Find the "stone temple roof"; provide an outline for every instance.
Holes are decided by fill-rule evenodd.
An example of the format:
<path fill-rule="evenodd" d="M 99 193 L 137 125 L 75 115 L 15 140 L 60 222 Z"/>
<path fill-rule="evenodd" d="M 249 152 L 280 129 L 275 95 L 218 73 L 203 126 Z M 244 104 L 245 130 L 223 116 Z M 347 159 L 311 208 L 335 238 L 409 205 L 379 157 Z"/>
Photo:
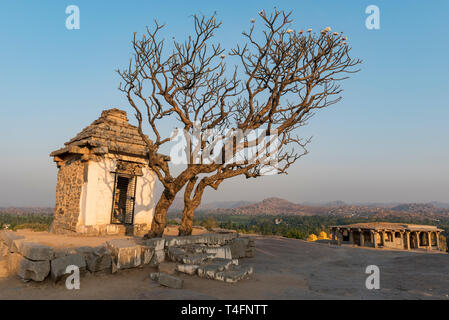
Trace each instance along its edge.
<path fill-rule="evenodd" d="M 438 229 L 436 226 L 426 225 L 407 224 L 401 223 L 379 222 L 371 222 L 367 223 L 360 223 L 345 225 L 331 226 L 335 228 L 350 229 L 358 229 L 381 230 L 389 230 L 410 231 L 443 231 L 442 229 Z"/>
<path fill-rule="evenodd" d="M 115 108 L 114 109 L 104 110 L 99 118 L 93 122 L 69 141 L 65 143 L 65 147 L 51 153 L 50 156 L 61 156 L 65 154 L 76 153 L 85 153 L 81 150 L 88 150 L 96 154 L 115 153 L 120 153 L 138 156 L 146 156 L 148 151 L 145 142 L 139 134 L 136 126 L 131 125 L 128 121 L 126 112 Z"/>

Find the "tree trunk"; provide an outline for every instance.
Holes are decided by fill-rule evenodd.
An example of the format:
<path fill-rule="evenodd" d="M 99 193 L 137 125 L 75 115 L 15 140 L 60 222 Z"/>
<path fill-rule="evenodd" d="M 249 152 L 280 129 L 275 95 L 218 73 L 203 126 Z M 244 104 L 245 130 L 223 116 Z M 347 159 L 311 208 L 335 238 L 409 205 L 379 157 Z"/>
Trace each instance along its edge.
<path fill-rule="evenodd" d="M 166 214 L 174 199 L 174 195 L 167 189 L 165 189 L 157 203 L 154 216 L 152 223 L 151 228 L 145 238 L 162 237 L 166 224 Z"/>
<path fill-rule="evenodd" d="M 192 230 L 194 215 L 194 211 L 196 207 L 197 206 L 186 206 L 185 204 L 185 206 L 182 213 L 182 218 L 181 225 L 179 229 L 179 236 L 183 236 L 190 235 L 192 234 Z"/>

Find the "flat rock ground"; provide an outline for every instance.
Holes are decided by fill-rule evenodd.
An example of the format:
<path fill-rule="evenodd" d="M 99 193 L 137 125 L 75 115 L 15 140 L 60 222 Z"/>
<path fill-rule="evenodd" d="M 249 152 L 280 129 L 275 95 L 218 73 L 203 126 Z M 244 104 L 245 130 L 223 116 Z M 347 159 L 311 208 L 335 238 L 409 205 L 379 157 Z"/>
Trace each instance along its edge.
<path fill-rule="evenodd" d="M 54 284 L 49 280 L 43 283 L 24 283 L 14 277 L 0 277 L 0 299 L 449 299 L 449 254 L 427 253 L 355 248 L 344 246 L 339 247 L 323 243 L 309 243 L 301 240 L 272 237 L 256 237 L 256 257 L 239 260 L 242 265 L 253 265 L 255 272 L 254 278 L 234 284 L 229 284 L 214 280 L 201 279 L 195 276 L 181 275 L 185 280 L 184 289 L 170 289 L 161 286 L 149 279 L 149 273 L 156 270 L 148 267 L 120 271 L 116 274 L 87 275 L 81 278 L 81 288 L 77 290 L 67 290 L 63 282 Z M 367 265 L 377 265 L 380 269 L 380 290 L 367 290 L 364 282 L 368 276 L 365 272 Z M 0 275 L 3 268 L 0 264 Z"/>

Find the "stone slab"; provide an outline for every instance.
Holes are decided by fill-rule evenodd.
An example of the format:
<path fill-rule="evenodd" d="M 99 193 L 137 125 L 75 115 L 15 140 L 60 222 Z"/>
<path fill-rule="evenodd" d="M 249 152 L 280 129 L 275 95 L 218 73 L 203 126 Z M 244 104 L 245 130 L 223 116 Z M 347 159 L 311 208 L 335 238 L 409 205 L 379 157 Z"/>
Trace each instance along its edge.
<path fill-rule="evenodd" d="M 19 253 L 30 260 L 39 261 L 51 260 L 53 257 L 53 251 L 51 247 L 41 244 L 32 242 L 28 242 L 24 241 L 19 243 L 19 247 L 18 249 Z"/>
<path fill-rule="evenodd" d="M 192 275 L 196 274 L 197 270 L 199 267 L 198 265 L 182 264 L 178 264 L 177 266 L 177 270 L 180 272 L 185 273 L 191 275 Z"/>
<path fill-rule="evenodd" d="M 165 261 L 165 251 L 163 250 L 158 250 L 156 251 L 155 251 L 153 256 L 149 264 L 149 265 L 154 267 L 159 265 L 161 263 Z"/>
<path fill-rule="evenodd" d="M 50 261 L 34 261 L 24 258 L 21 254 L 17 253 L 9 253 L 7 259 L 7 268 L 10 274 L 16 275 L 20 277 L 21 279 L 26 281 L 31 280 L 39 282 L 43 281 L 47 277 L 50 272 Z"/>
<path fill-rule="evenodd" d="M 158 282 L 162 285 L 171 288 L 180 289 L 183 287 L 184 281 L 184 280 L 178 277 L 172 276 L 174 275 L 170 275 L 163 273 L 159 273 Z"/>
<path fill-rule="evenodd" d="M 141 246 L 133 241 L 129 240 L 121 239 L 115 239 L 113 240 L 107 241 L 107 245 L 111 252 L 115 265 L 117 269 L 121 269 L 132 268 L 140 266 L 142 262 L 142 251 Z"/>
<path fill-rule="evenodd" d="M 155 251 L 164 250 L 166 240 L 163 238 L 151 238 L 153 239 L 148 239 L 144 241 L 144 245 L 153 248 Z"/>
<path fill-rule="evenodd" d="M 55 259 L 51 261 L 51 277 L 54 281 L 58 281 L 67 275 L 66 270 L 68 266 L 73 265 L 78 266 L 80 272 L 85 271 L 86 267 L 86 263 L 85 259 L 83 255 L 78 253 L 79 254 L 70 254 L 60 258 Z"/>

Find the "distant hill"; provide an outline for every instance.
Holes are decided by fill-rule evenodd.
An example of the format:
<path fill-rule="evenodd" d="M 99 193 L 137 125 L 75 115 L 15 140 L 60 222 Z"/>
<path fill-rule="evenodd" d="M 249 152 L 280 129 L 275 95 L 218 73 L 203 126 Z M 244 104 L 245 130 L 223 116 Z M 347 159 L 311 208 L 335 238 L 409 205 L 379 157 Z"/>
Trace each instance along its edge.
<path fill-rule="evenodd" d="M 449 209 L 449 203 L 440 202 L 436 201 L 431 201 L 433 202 L 429 202 L 433 205 L 438 208 L 440 208 Z"/>
<path fill-rule="evenodd" d="M 211 213 L 228 214 L 255 215 L 265 214 L 268 215 L 305 215 L 324 214 L 328 213 L 328 209 L 324 207 L 316 207 L 308 206 L 300 204 L 293 203 L 287 200 L 280 198 L 273 197 L 262 200 L 261 202 L 253 203 L 233 208 L 217 208 L 209 210 Z"/>
<path fill-rule="evenodd" d="M 201 203 L 197 210 L 207 210 L 219 208 L 220 209 L 224 209 L 235 208 L 255 203 L 251 201 L 218 201 L 216 202 L 211 202 L 202 204 Z M 184 207 L 184 202 L 182 198 L 178 197 L 173 201 L 172 205 L 169 210 L 172 211 L 182 211 Z"/>
<path fill-rule="evenodd" d="M 349 205 L 342 201 L 335 201 L 320 205 L 313 205 L 297 204 L 281 198 L 270 197 L 259 202 L 230 208 L 205 208 L 207 213 L 216 214 L 260 215 L 324 215 L 348 217 L 375 217 L 382 218 L 389 217 L 412 218 L 430 218 L 434 219 L 440 216 L 448 217 L 449 213 L 449 209 L 439 208 L 431 204 L 424 204 L 414 203 L 379 206 L 369 205 Z"/>

